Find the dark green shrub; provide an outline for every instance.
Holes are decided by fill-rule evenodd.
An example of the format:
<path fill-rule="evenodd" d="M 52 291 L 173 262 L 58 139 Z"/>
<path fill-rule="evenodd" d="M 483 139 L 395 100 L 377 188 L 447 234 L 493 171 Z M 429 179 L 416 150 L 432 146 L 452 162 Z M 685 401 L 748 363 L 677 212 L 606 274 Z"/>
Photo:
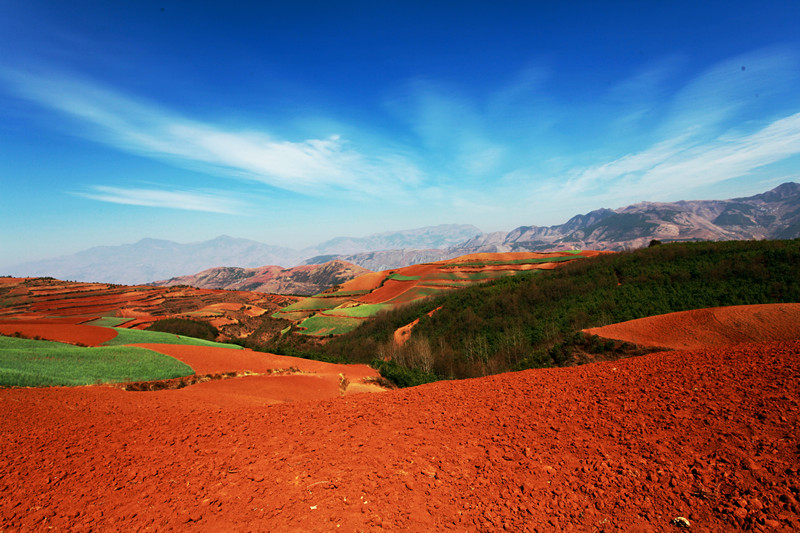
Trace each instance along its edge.
<path fill-rule="evenodd" d="M 169 318 L 156 321 L 146 329 L 152 331 L 164 332 L 206 340 L 213 341 L 218 337 L 219 331 L 215 327 L 208 323 L 182 318 Z"/>
<path fill-rule="evenodd" d="M 380 372 L 381 376 L 393 383 L 399 387 L 409 387 L 433 382 L 439 379 L 435 374 L 425 372 L 419 369 L 413 369 L 402 366 L 392 361 L 384 361 L 376 358 L 370 365 Z"/>

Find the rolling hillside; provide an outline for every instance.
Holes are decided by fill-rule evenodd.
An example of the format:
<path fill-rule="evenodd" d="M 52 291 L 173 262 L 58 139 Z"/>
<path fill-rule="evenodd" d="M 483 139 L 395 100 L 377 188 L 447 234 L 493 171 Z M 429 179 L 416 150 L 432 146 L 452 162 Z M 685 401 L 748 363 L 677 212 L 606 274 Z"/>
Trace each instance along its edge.
<path fill-rule="evenodd" d="M 379 315 L 347 334 L 333 339 L 322 348 L 329 356 L 346 355 L 355 361 L 369 361 L 375 358 L 391 359 L 400 367 L 420 374 L 409 381 L 478 376 L 523 368 L 567 365 L 634 353 L 634 347 L 588 339 L 579 330 L 665 313 L 721 306 L 800 302 L 800 240 L 784 241 L 742 241 L 663 244 L 631 252 L 606 254 L 570 263 L 548 273 L 507 277 L 427 300 Z M 395 331 L 419 320 L 403 347 L 395 343 Z"/>

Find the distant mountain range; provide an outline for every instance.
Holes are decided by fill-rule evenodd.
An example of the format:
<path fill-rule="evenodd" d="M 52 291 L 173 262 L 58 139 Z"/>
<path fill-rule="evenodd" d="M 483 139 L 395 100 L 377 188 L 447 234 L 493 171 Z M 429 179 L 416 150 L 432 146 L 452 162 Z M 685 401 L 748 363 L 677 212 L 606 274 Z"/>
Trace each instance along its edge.
<path fill-rule="evenodd" d="M 768 192 L 749 197 L 726 200 L 694 201 L 683 201 L 668 203 L 645 202 L 614 210 L 601 209 L 573 217 L 564 224 L 548 227 L 522 226 L 504 235 L 500 233 L 485 234 L 460 244 L 457 249 L 474 251 L 535 251 L 558 248 L 609 250 L 620 250 L 644 247 L 654 238 L 665 242 L 715 240 L 785 239 L 800 237 L 800 183 L 785 183 Z"/>
<path fill-rule="evenodd" d="M 653 238 L 665 242 L 715 240 L 785 239 L 800 238 L 800 183 L 785 183 L 768 192 L 749 197 L 726 200 L 686 201 L 667 203 L 645 202 L 614 210 L 601 209 L 573 217 L 563 224 L 551 226 L 523 226 L 508 232 L 485 233 L 446 249 L 430 250 L 386 250 L 348 255 L 326 256 L 326 260 L 341 259 L 374 271 L 398 268 L 417 262 L 427 262 L 447 259 L 478 252 L 549 251 L 572 249 L 619 251 L 647 246 Z"/>
<path fill-rule="evenodd" d="M 409 230 L 376 234 L 361 238 L 351 237 L 339 237 L 302 250 L 270 245 L 251 240 L 234 238 L 224 235 L 208 241 L 186 244 L 147 238 L 133 244 L 95 247 L 72 255 L 21 264 L 7 268 L 2 274 L 31 277 L 48 276 L 64 280 L 126 284 L 143 284 L 158 280 L 164 280 L 221 266 L 247 268 L 262 267 L 266 265 L 282 265 L 276 269 L 294 266 L 311 257 L 321 257 L 314 264 L 326 263 L 340 254 L 353 254 L 393 248 L 437 248 L 450 247 L 480 234 L 480 229 L 470 225 L 440 225 Z"/>
<path fill-rule="evenodd" d="M 187 275 L 150 283 L 155 286 L 170 286 L 185 285 L 205 289 L 221 289 L 310 296 L 321 292 L 330 287 L 343 283 L 370 271 L 361 267 L 339 260 L 335 260 L 319 265 L 298 266 L 288 269 L 277 266 L 267 266 L 252 268 L 230 267 L 215 267 L 193 275 Z"/>
<path fill-rule="evenodd" d="M 575 249 L 616 250 L 632 249 L 646 246 L 653 238 L 664 242 L 710 240 L 783 239 L 800 237 L 800 183 L 785 183 L 770 191 L 750 197 L 725 200 L 683 201 L 668 203 L 645 202 L 617 209 L 601 209 L 573 217 L 563 224 L 545 227 L 524 225 L 509 232 L 483 233 L 472 225 L 447 225 L 376 234 L 361 238 L 340 237 L 300 251 L 226 236 L 199 243 L 183 244 L 163 240 L 145 239 L 134 244 L 93 248 L 70 256 L 18 265 L 9 269 L 6 273 L 19 276 L 50 276 L 62 279 L 130 284 L 140 284 L 198 272 L 215 267 L 230 266 L 243 269 L 273 265 L 321 264 L 334 260 L 341 260 L 375 271 L 446 259 L 478 252 L 536 251 Z"/>

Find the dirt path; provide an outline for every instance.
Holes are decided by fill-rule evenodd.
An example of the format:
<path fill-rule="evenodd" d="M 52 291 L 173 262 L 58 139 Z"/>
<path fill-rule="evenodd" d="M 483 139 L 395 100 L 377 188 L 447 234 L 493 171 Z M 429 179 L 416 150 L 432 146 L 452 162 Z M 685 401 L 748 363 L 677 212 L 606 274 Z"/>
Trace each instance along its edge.
<path fill-rule="evenodd" d="M 265 406 L 253 401 L 242 390 L 222 401 L 201 400 L 212 382 L 175 391 L 129 392 L 107 387 L 0 390 L 0 530 L 145 531 L 501 531 L 678 531 L 669 521 L 681 515 L 693 522 L 690 531 L 800 531 L 799 431 L 800 417 L 800 342 L 739 345 L 691 352 L 669 352 L 575 368 L 525 371 L 480 379 L 440 383 L 378 394 Z M 227 381 L 257 387 L 253 377 Z"/>

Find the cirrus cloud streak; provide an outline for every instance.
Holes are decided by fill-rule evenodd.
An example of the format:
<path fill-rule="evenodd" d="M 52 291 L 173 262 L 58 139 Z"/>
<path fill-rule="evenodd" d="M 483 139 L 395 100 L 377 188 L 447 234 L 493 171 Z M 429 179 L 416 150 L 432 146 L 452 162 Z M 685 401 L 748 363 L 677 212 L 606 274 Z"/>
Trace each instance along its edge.
<path fill-rule="evenodd" d="M 130 152 L 161 159 L 216 175 L 227 175 L 306 195 L 317 196 L 332 193 L 374 196 L 399 195 L 408 186 L 421 182 L 421 173 L 401 154 L 386 150 L 378 152 L 359 151 L 349 142 L 338 135 L 294 141 L 279 139 L 260 129 L 232 129 L 190 118 L 156 104 L 117 92 L 69 74 L 55 73 L 37 74 L 9 68 L 0 68 L 0 78 L 20 97 L 57 111 L 81 125 L 78 135 Z"/>

